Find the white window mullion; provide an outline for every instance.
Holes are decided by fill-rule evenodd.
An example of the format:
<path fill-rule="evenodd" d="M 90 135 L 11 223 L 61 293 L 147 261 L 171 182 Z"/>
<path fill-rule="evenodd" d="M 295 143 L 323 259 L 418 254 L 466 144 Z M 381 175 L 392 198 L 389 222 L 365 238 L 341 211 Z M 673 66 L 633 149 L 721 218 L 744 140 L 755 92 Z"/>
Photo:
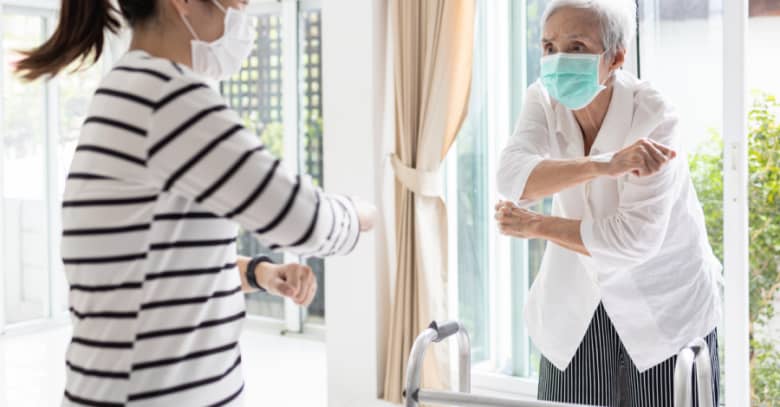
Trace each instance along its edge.
<path fill-rule="evenodd" d="M 515 313 L 511 327 L 512 374 L 521 377 L 528 377 L 531 372 L 530 362 L 531 348 L 526 325 L 522 315 L 528 292 L 530 273 L 528 265 L 529 246 L 527 239 L 512 239 L 507 260 L 511 271 L 511 280 L 512 294 L 511 307 Z M 528 30 L 527 1 L 512 2 L 507 16 L 510 25 L 508 38 L 510 38 L 508 52 L 510 56 L 509 86 L 510 92 L 508 105 L 510 109 L 508 120 L 509 131 L 496 137 L 497 143 L 495 147 L 496 159 L 499 159 L 500 151 L 506 144 L 514 129 L 525 94 L 528 81 L 527 62 Z"/>
<path fill-rule="evenodd" d="M 747 2 L 739 0 L 726 0 L 724 4 L 723 27 L 723 83 L 724 177 L 724 226 L 725 314 L 725 397 L 727 406 L 746 406 L 750 404 L 749 308 L 748 207 L 747 194 L 748 190 L 747 143 L 748 134 L 747 111 L 746 60 L 748 13 Z"/>
<path fill-rule="evenodd" d="M 54 273 L 61 273 L 60 267 L 59 252 L 57 248 L 57 235 L 60 229 L 60 218 L 59 211 L 60 203 L 58 183 L 58 145 L 60 124 L 59 117 L 59 102 L 58 79 L 47 82 L 45 91 L 46 115 L 46 131 L 44 136 L 45 172 L 46 176 L 44 200 L 47 214 L 46 231 L 46 251 L 48 268 L 48 292 L 43 302 L 48 317 L 56 316 L 55 304 L 59 304 L 60 292 L 54 283 L 58 280 Z M 47 39 L 54 32 L 57 23 L 55 14 L 45 18 L 45 31 Z"/>
<path fill-rule="evenodd" d="M 637 13 L 643 17 L 637 27 L 637 38 L 636 45 L 631 44 L 626 64 L 626 69 L 635 74 L 641 78 L 646 78 L 659 70 L 655 66 L 663 61 L 656 61 L 656 58 L 646 58 L 642 59 L 643 49 L 652 50 L 658 49 L 656 44 L 660 31 L 661 20 L 658 0 L 643 0 L 638 3 Z M 646 51 L 644 55 L 650 55 Z"/>
<path fill-rule="evenodd" d="M 494 205 L 499 196 L 494 180 L 497 170 L 500 151 L 503 145 L 498 139 L 505 140 L 509 132 L 509 87 L 510 82 L 509 69 L 509 21 L 506 17 L 509 13 L 509 1 L 490 2 L 487 11 L 487 66 L 489 71 L 487 76 L 488 90 L 488 128 L 489 142 L 487 150 L 487 161 L 488 193 L 486 197 L 488 213 L 492 216 Z M 495 346 L 494 357 L 495 367 L 505 373 L 510 366 L 509 362 L 512 355 L 512 338 L 511 331 L 513 314 L 510 254 L 510 239 L 499 235 L 494 222 L 490 222 L 491 228 L 489 232 L 489 267 L 494 273 L 490 283 L 494 292 L 495 303 L 491 313 L 494 317 Z"/>
<path fill-rule="evenodd" d="M 4 144 L 0 138 L 0 259 L 4 259 L 6 255 L 4 238 L 6 227 L 4 220 L 5 213 L 4 204 L 4 192 L 5 188 L 4 181 L 4 170 L 5 166 L 4 159 L 5 155 Z M 5 275 L 3 272 L 0 276 L 0 335 L 4 333 L 5 329 Z M 5 8 L 2 2 L 0 2 L 0 66 L 5 66 L 3 47 L 4 29 L 2 18 L 5 14 Z M 4 75 L 0 72 L 0 126 L 4 125 L 4 105 L 3 105 L 5 90 Z M 4 265 L 0 260 L 0 268 Z"/>
<path fill-rule="evenodd" d="M 448 155 L 443 164 L 445 184 L 445 197 L 448 226 L 448 279 L 447 287 L 448 319 L 458 320 L 459 312 L 459 279 L 460 273 L 458 257 L 459 237 L 459 218 L 460 210 L 458 202 L 458 144 L 457 137 L 451 147 Z M 459 354 L 457 346 L 449 346 L 450 367 L 458 366 Z M 458 383 L 459 372 L 453 367 L 450 371 L 450 383 Z"/>
<path fill-rule="evenodd" d="M 282 110 L 284 134 L 283 140 L 284 148 L 284 161 L 289 170 L 300 173 L 300 165 L 301 161 L 299 139 L 298 62 L 298 4 L 296 0 L 283 0 L 281 4 L 282 50 L 282 67 L 283 71 L 282 92 Z M 286 297 L 284 303 L 285 326 L 288 331 L 295 332 L 301 332 L 303 328 L 303 322 L 305 318 L 305 310 Z M 296 256 L 285 253 L 285 262 L 298 262 L 302 260 Z"/>

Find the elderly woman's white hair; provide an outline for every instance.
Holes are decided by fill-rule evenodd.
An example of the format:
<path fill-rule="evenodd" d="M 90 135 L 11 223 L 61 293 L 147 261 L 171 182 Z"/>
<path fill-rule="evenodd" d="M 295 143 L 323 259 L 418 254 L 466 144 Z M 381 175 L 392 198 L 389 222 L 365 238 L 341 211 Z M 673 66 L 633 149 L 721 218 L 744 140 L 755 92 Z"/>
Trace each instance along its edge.
<path fill-rule="evenodd" d="M 600 21 L 603 46 L 608 55 L 612 55 L 619 50 L 627 50 L 636 32 L 636 5 L 634 0 L 550 0 L 542 16 L 542 25 L 546 24 L 549 17 L 560 9 L 570 7 L 591 10 L 597 15 Z"/>

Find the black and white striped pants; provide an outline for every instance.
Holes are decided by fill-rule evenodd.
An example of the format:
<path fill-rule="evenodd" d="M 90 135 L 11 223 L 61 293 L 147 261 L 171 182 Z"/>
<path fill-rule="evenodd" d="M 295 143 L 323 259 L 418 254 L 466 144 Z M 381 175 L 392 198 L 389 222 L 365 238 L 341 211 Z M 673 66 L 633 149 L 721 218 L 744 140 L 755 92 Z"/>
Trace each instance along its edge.
<path fill-rule="evenodd" d="M 627 353 L 602 304 L 600 304 L 595 313 L 592 321 L 573 359 L 565 371 L 561 371 L 542 355 L 537 398 L 541 400 L 604 406 L 657 407 L 673 407 L 673 386 L 676 355 L 644 372 L 640 373 Z M 718 406 L 719 384 L 719 364 L 716 329 L 705 338 L 710 350 L 710 354 L 713 371 L 713 384 L 715 405 Z M 694 390 L 694 406 L 699 407 L 698 401 Z M 696 389 L 695 380 L 692 389 Z"/>

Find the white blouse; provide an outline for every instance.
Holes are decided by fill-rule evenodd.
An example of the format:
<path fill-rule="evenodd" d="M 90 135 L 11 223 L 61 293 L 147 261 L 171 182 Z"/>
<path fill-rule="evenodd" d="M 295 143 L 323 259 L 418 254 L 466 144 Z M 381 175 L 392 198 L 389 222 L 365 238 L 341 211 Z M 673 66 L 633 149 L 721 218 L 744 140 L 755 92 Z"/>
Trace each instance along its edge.
<path fill-rule="evenodd" d="M 582 220 L 580 232 L 584 244 L 591 256 L 581 255 L 552 243 L 547 245 L 540 272 L 531 289 L 524 312 L 531 338 L 543 354 L 559 369 L 565 369 L 574 355 L 586 331 L 599 302 L 603 303 L 628 353 L 641 372 L 674 355 L 694 338 L 703 337 L 714 329 L 720 319 L 720 265 L 708 243 L 703 213 L 690 177 L 687 161 L 677 129 L 678 117 L 667 101 L 650 85 L 623 71 L 616 73 L 613 95 L 608 112 L 591 150 L 593 156 L 615 152 L 645 136 L 675 149 L 679 155 L 658 173 L 647 177 L 625 175 L 617 178 L 601 177 L 559 192 L 553 196 L 553 216 Z M 571 159 L 584 157 L 583 135 L 572 112 L 551 98 L 537 81 L 529 88 L 516 130 L 503 151 L 497 177 L 499 192 L 512 201 L 521 197 L 530 173 L 544 159 Z"/>

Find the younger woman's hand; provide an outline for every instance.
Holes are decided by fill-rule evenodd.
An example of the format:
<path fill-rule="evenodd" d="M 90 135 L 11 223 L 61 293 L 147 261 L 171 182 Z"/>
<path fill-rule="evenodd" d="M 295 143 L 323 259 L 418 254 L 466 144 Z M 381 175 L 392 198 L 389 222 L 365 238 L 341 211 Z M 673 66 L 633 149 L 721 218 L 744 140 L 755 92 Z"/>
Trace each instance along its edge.
<path fill-rule="evenodd" d="M 289 298 L 298 305 L 307 306 L 312 302 L 317 290 L 317 281 L 311 268 L 305 265 L 293 263 L 280 265 L 264 262 L 257 266 L 255 271 L 258 283 L 270 293 L 275 295 Z"/>
<path fill-rule="evenodd" d="M 357 198 L 352 199 L 356 209 L 360 225 L 360 232 L 366 232 L 371 231 L 374 227 L 376 222 L 377 212 L 377 208 L 372 204 L 361 199 Z"/>

